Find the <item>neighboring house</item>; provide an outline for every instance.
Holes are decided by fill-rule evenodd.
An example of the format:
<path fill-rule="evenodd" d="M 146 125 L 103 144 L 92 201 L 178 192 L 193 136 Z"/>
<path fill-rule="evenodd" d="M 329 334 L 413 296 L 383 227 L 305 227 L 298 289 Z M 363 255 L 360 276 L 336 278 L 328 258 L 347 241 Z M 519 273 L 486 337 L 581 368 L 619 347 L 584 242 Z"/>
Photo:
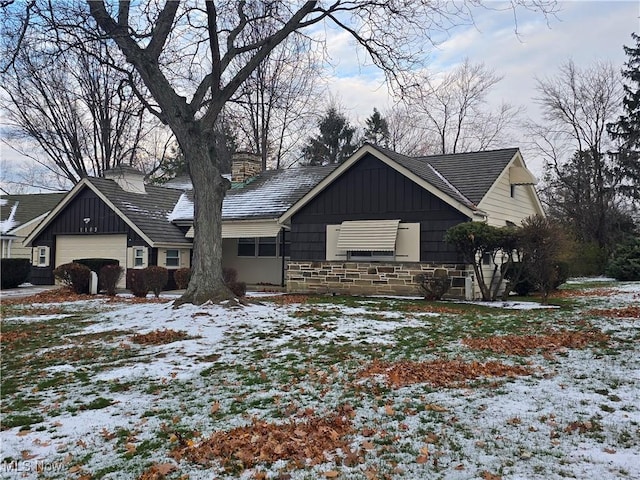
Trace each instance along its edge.
<path fill-rule="evenodd" d="M 454 225 L 468 221 L 483 221 L 495 226 L 519 225 L 524 218 L 544 212 L 534 187 L 536 179 L 527 168 L 518 149 L 510 149 L 412 158 L 373 145 L 365 145 L 324 179 L 280 217 L 279 223 L 290 225 L 291 250 L 288 265 L 287 289 L 291 292 L 320 292 L 370 294 L 417 294 L 415 276 L 439 268 L 447 269 L 452 280 L 452 294 L 461 297 L 476 297 L 477 287 L 471 284 L 472 268 L 461 263 L 459 254 L 443 240 L 446 231 Z"/>
<path fill-rule="evenodd" d="M 26 238 L 45 217 L 64 197 L 67 193 L 47 193 L 45 194 L 34 194 L 4 195 L 0 196 L 0 224 L 1 258 L 31 258 L 32 249 L 22 244 Z"/>
<path fill-rule="evenodd" d="M 84 178 L 76 185 L 27 238 L 27 243 L 34 249 L 31 281 L 35 284 L 50 284 L 54 282 L 53 269 L 62 264 L 85 258 L 114 258 L 124 269 L 141 268 L 151 265 L 161 265 L 171 270 L 190 266 L 191 241 L 185 238 L 186 229 L 182 229 L 166 220 L 182 193 L 178 190 L 144 184 L 144 174 L 128 166 L 120 166 L 105 172 L 105 178 Z M 125 276 L 118 286 L 125 286 Z"/>

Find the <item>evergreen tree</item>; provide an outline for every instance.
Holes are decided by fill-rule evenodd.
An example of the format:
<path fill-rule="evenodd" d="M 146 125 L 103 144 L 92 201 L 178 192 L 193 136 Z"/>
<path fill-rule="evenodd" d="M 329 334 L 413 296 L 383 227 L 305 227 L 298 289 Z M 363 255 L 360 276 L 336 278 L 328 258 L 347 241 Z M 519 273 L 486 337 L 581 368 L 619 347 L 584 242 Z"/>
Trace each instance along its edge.
<path fill-rule="evenodd" d="M 345 115 L 340 112 L 335 106 L 330 106 L 325 114 L 320 120 L 318 124 L 320 135 L 310 139 L 308 144 L 303 149 L 303 162 L 307 165 L 323 165 L 340 163 L 350 156 L 356 150 L 356 146 L 352 143 L 356 129 L 350 125 Z"/>
<path fill-rule="evenodd" d="M 640 71 L 640 35 L 632 32 L 632 37 L 636 43 L 635 47 L 623 46 L 628 59 L 622 74 L 626 81 L 624 85 L 624 96 L 622 104 L 624 112 L 616 122 L 608 125 L 608 131 L 612 138 L 619 142 L 619 148 L 617 153 L 620 172 L 626 180 L 621 187 L 621 192 L 635 199 L 640 199 Z"/>
<path fill-rule="evenodd" d="M 364 133 L 364 141 L 365 141 L 388 148 L 390 134 L 387 120 L 383 117 L 378 110 L 374 107 L 373 114 L 365 120 L 366 127 Z"/>

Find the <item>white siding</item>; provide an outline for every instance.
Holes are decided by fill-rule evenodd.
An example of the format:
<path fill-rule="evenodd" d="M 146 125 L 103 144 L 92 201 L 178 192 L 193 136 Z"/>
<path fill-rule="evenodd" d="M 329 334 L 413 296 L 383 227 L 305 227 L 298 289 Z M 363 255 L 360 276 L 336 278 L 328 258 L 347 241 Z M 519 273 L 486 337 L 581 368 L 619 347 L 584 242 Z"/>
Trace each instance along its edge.
<path fill-rule="evenodd" d="M 517 225 L 521 224 L 522 220 L 532 215 L 543 213 L 540 209 L 536 200 L 535 186 L 531 185 L 515 185 L 514 196 L 511 196 L 511 186 L 509 176 L 509 169 L 507 167 L 500 177 L 480 203 L 478 207 L 488 214 L 488 224 L 499 227 L 506 226 L 507 221 L 512 222 Z M 517 157 L 511 165 L 518 166 L 525 166 Z"/>

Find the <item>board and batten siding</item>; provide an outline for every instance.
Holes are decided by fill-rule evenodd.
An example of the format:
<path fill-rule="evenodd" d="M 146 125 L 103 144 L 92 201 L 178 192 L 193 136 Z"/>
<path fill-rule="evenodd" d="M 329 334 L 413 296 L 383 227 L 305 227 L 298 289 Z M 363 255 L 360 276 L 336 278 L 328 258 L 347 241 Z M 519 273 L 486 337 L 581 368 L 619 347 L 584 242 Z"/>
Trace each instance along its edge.
<path fill-rule="evenodd" d="M 404 223 L 420 223 L 420 262 L 432 262 L 455 263 L 460 260 L 457 251 L 443 241 L 445 232 L 452 226 L 469 220 L 469 218 L 372 155 L 368 155 L 355 164 L 291 217 L 291 260 L 326 260 L 326 227 L 350 220 L 387 220 L 398 219 Z"/>
<path fill-rule="evenodd" d="M 508 167 L 502 174 L 478 206 L 480 210 L 485 211 L 488 215 L 488 224 L 493 226 L 500 227 L 506 226 L 507 222 L 511 222 L 519 226 L 524 219 L 530 216 L 544 213 L 537 207 L 535 188 L 533 185 L 515 185 L 513 198 L 511 195 L 511 186 Z M 523 167 L 524 165 L 517 159 L 513 165 Z"/>
<path fill-rule="evenodd" d="M 100 198 L 90 188 L 86 187 L 70 202 L 32 242 L 33 247 L 45 246 L 50 248 L 50 265 L 46 267 L 32 267 L 31 272 L 32 284 L 53 284 L 53 270 L 55 266 L 56 259 L 60 258 L 56 252 L 56 237 L 74 235 L 78 241 L 85 237 L 90 244 L 92 237 L 101 236 L 122 235 L 126 240 L 124 259 L 121 265 L 126 267 L 126 247 L 137 246 L 149 246 L 135 231 Z M 96 251 L 90 256 L 109 258 L 102 252 Z M 83 253 L 79 251 L 75 258 L 82 258 Z"/>

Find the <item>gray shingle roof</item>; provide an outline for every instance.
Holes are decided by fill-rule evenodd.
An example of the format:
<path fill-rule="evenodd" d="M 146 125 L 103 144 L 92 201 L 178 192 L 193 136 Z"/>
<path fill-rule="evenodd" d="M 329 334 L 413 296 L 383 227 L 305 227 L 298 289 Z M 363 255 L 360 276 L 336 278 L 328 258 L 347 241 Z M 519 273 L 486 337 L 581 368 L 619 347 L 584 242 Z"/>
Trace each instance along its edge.
<path fill-rule="evenodd" d="M 223 220 L 263 219 L 279 217 L 337 167 L 337 165 L 325 166 L 302 167 L 280 170 L 270 170 L 262 172 L 259 176 L 241 185 L 234 184 L 233 188 L 228 191 L 223 202 L 222 215 Z M 172 220 L 193 219 L 193 190 L 188 190 L 184 192 L 184 197 L 171 216 Z"/>
<path fill-rule="evenodd" d="M 434 186 L 454 198 L 469 206 L 477 206 L 518 151 L 517 148 L 504 149 L 485 151 L 415 157 L 408 157 L 389 150 L 376 146 L 376 148 L 395 161 Z"/>
<path fill-rule="evenodd" d="M 9 231 L 26 223 L 53 209 L 64 197 L 67 193 L 48 193 L 44 194 L 1 195 L 0 199 L 0 220 L 3 226 L 2 233 L 6 233 L 4 230 Z M 14 208 L 16 206 L 11 222 L 8 221 Z"/>
<path fill-rule="evenodd" d="M 167 218 L 180 196 L 182 192 L 178 190 L 150 185 L 145 186 L 146 194 L 134 193 L 124 191 L 115 181 L 102 178 L 91 178 L 87 180 L 104 195 L 154 243 L 180 243 L 191 244 L 184 236 L 184 233 L 176 226 L 170 223 Z"/>

